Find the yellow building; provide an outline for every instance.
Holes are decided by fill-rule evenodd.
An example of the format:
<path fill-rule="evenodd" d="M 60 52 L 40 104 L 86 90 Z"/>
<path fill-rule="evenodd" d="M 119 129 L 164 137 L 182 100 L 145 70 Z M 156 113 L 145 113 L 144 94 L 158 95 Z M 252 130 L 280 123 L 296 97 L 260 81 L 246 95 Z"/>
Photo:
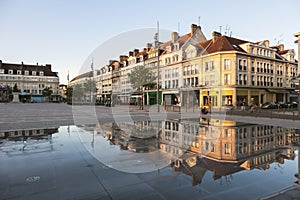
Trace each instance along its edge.
<path fill-rule="evenodd" d="M 212 32 L 212 39 L 202 42 L 196 45 L 191 44 L 186 50 L 195 51 L 194 56 L 186 57 L 183 63 L 183 73 L 188 66 L 194 66 L 199 67 L 198 80 L 198 85 L 193 87 L 194 92 L 199 91 L 198 105 L 201 107 L 210 103 L 212 107 L 219 107 L 227 105 L 232 105 L 237 106 L 244 102 L 248 106 L 253 102 L 258 105 L 268 101 L 290 101 L 290 92 L 294 90 L 294 86 L 290 79 L 296 76 L 297 70 L 297 64 L 294 58 L 295 54 L 294 50 L 285 50 L 283 45 L 271 47 L 268 40 L 255 43 L 227 36 L 222 36 L 220 33 Z M 190 77 L 182 77 L 188 80 Z"/>

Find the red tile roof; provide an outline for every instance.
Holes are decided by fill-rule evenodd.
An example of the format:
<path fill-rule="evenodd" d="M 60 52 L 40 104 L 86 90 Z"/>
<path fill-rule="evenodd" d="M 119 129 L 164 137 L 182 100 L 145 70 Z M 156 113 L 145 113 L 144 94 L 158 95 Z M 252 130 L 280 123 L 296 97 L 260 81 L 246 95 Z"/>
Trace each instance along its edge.
<path fill-rule="evenodd" d="M 238 45 L 240 45 L 244 43 L 248 43 L 248 41 L 241 40 L 239 39 L 226 36 L 220 36 L 213 43 L 212 39 L 197 44 L 205 50 L 200 53 L 202 54 L 209 53 L 209 54 L 217 52 L 228 51 L 237 51 L 245 53 L 245 51 Z"/>

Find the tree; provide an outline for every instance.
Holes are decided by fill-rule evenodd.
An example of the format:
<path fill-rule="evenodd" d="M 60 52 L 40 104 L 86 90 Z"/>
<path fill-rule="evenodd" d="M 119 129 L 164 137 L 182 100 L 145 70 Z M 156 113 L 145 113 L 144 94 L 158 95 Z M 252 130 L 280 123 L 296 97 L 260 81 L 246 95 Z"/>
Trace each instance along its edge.
<path fill-rule="evenodd" d="M 91 102 L 93 102 L 95 100 L 94 96 L 95 98 L 96 88 L 96 82 L 93 80 L 87 80 L 84 84 L 84 90 L 87 95 L 88 97 L 89 95 L 90 101 Z"/>
<path fill-rule="evenodd" d="M 82 100 L 84 88 L 83 89 L 82 84 L 77 84 L 73 86 L 72 91 L 72 97 L 73 101 L 80 101 Z"/>
<path fill-rule="evenodd" d="M 43 93 L 43 97 L 44 95 L 48 100 L 49 103 L 50 101 L 50 97 L 53 92 L 49 87 L 48 87 L 44 88 L 44 89 L 42 93 Z"/>
<path fill-rule="evenodd" d="M 67 87 L 66 94 L 66 100 L 68 104 L 71 104 L 72 103 L 73 89 L 72 87 Z"/>
<path fill-rule="evenodd" d="M 130 82 L 132 85 L 133 89 L 137 90 L 142 94 L 142 98 L 140 104 L 140 109 L 143 109 L 143 91 L 144 87 L 153 88 L 151 87 L 155 86 L 155 81 L 157 78 L 151 70 L 143 65 L 142 66 L 138 66 L 133 69 L 128 75 Z"/>

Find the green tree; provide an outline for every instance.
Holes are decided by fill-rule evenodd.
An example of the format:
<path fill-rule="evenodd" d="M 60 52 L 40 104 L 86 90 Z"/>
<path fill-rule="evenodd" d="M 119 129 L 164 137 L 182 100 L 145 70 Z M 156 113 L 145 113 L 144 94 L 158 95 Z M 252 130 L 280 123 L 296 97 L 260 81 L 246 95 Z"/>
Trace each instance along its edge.
<path fill-rule="evenodd" d="M 82 100 L 82 98 L 84 94 L 84 89 L 82 85 L 83 84 L 77 84 L 73 86 L 72 91 L 72 98 L 73 102 L 83 101 Z"/>
<path fill-rule="evenodd" d="M 73 89 L 72 87 L 67 87 L 66 94 L 66 100 L 68 104 L 72 104 Z"/>
<path fill-rule="evenodd" d="M 91 103 L 95 101 L 96 87 L 96 82 L 93 80 L 87 80 L 84 84 L 84 90 L 85 94 L 89 97 L 89 100 Z"/>
<path fill-rule="evenodd" d="M 133 69 L 128 75 L 133 88 L 134 89 L 138 91 L 142 94 L 142 98 L 140 102 L 140 109 L 143 109 L 143 91 L 145 87 L 149 88 L 150 89 L 154 87 L 155 86 L 155 82 L 157 78 L 151 70 L 143 65 L 142 66 L 138 66 Z"/>
<path fill-rule="evenodd" d="M 44 97 L 45 96 L 49 103 L 50 101 L 50 96 L 52 95 L 53 91 L 48 87 L 44 88 L 44 89 L 42 93 Z"/>

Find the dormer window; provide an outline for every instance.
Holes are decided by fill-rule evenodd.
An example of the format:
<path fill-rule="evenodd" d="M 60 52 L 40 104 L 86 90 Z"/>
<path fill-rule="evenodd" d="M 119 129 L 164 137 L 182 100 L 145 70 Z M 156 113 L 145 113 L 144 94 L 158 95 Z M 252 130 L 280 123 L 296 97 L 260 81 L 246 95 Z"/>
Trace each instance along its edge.
<path fill-rule="evenodd" d="M 35 76 L 36 76 L 36 71 L 32 71 L 32 75 Z"/>
<path fill-rule="evenodd" d="M 167 52 L 171 52 L 171 46 L 168 46 L 167 48 Z"/>
<path fill-rule="evenodd" d="M 8 70 L 8 74 L 13 74 L 13 70 Z"/>
<path fill-rule="evenodd" d="M 22 75 L 22 71 L 21 70 L 17 70 L 17 74 L 20 75 Z"/>
<path fill-rule="evenodd" d="M 179 50 L 179 44 L 174 44 L 174 49 L 175 51 Z"/>
<path fill-rule="evenodd" d="M 44 72 L 42 71 L 40 71 L 39 75 L 42 76 L 44 76 Z"/>
<path fill-rule="evenodd" d="M 26 70 L 25 73 L 25 75 L 29 75 L 29 71 Z"/>
<path fill-rule="evenodd" d="M 0 69 L 0 74 L 4 74 L 4 69 Z"/>

